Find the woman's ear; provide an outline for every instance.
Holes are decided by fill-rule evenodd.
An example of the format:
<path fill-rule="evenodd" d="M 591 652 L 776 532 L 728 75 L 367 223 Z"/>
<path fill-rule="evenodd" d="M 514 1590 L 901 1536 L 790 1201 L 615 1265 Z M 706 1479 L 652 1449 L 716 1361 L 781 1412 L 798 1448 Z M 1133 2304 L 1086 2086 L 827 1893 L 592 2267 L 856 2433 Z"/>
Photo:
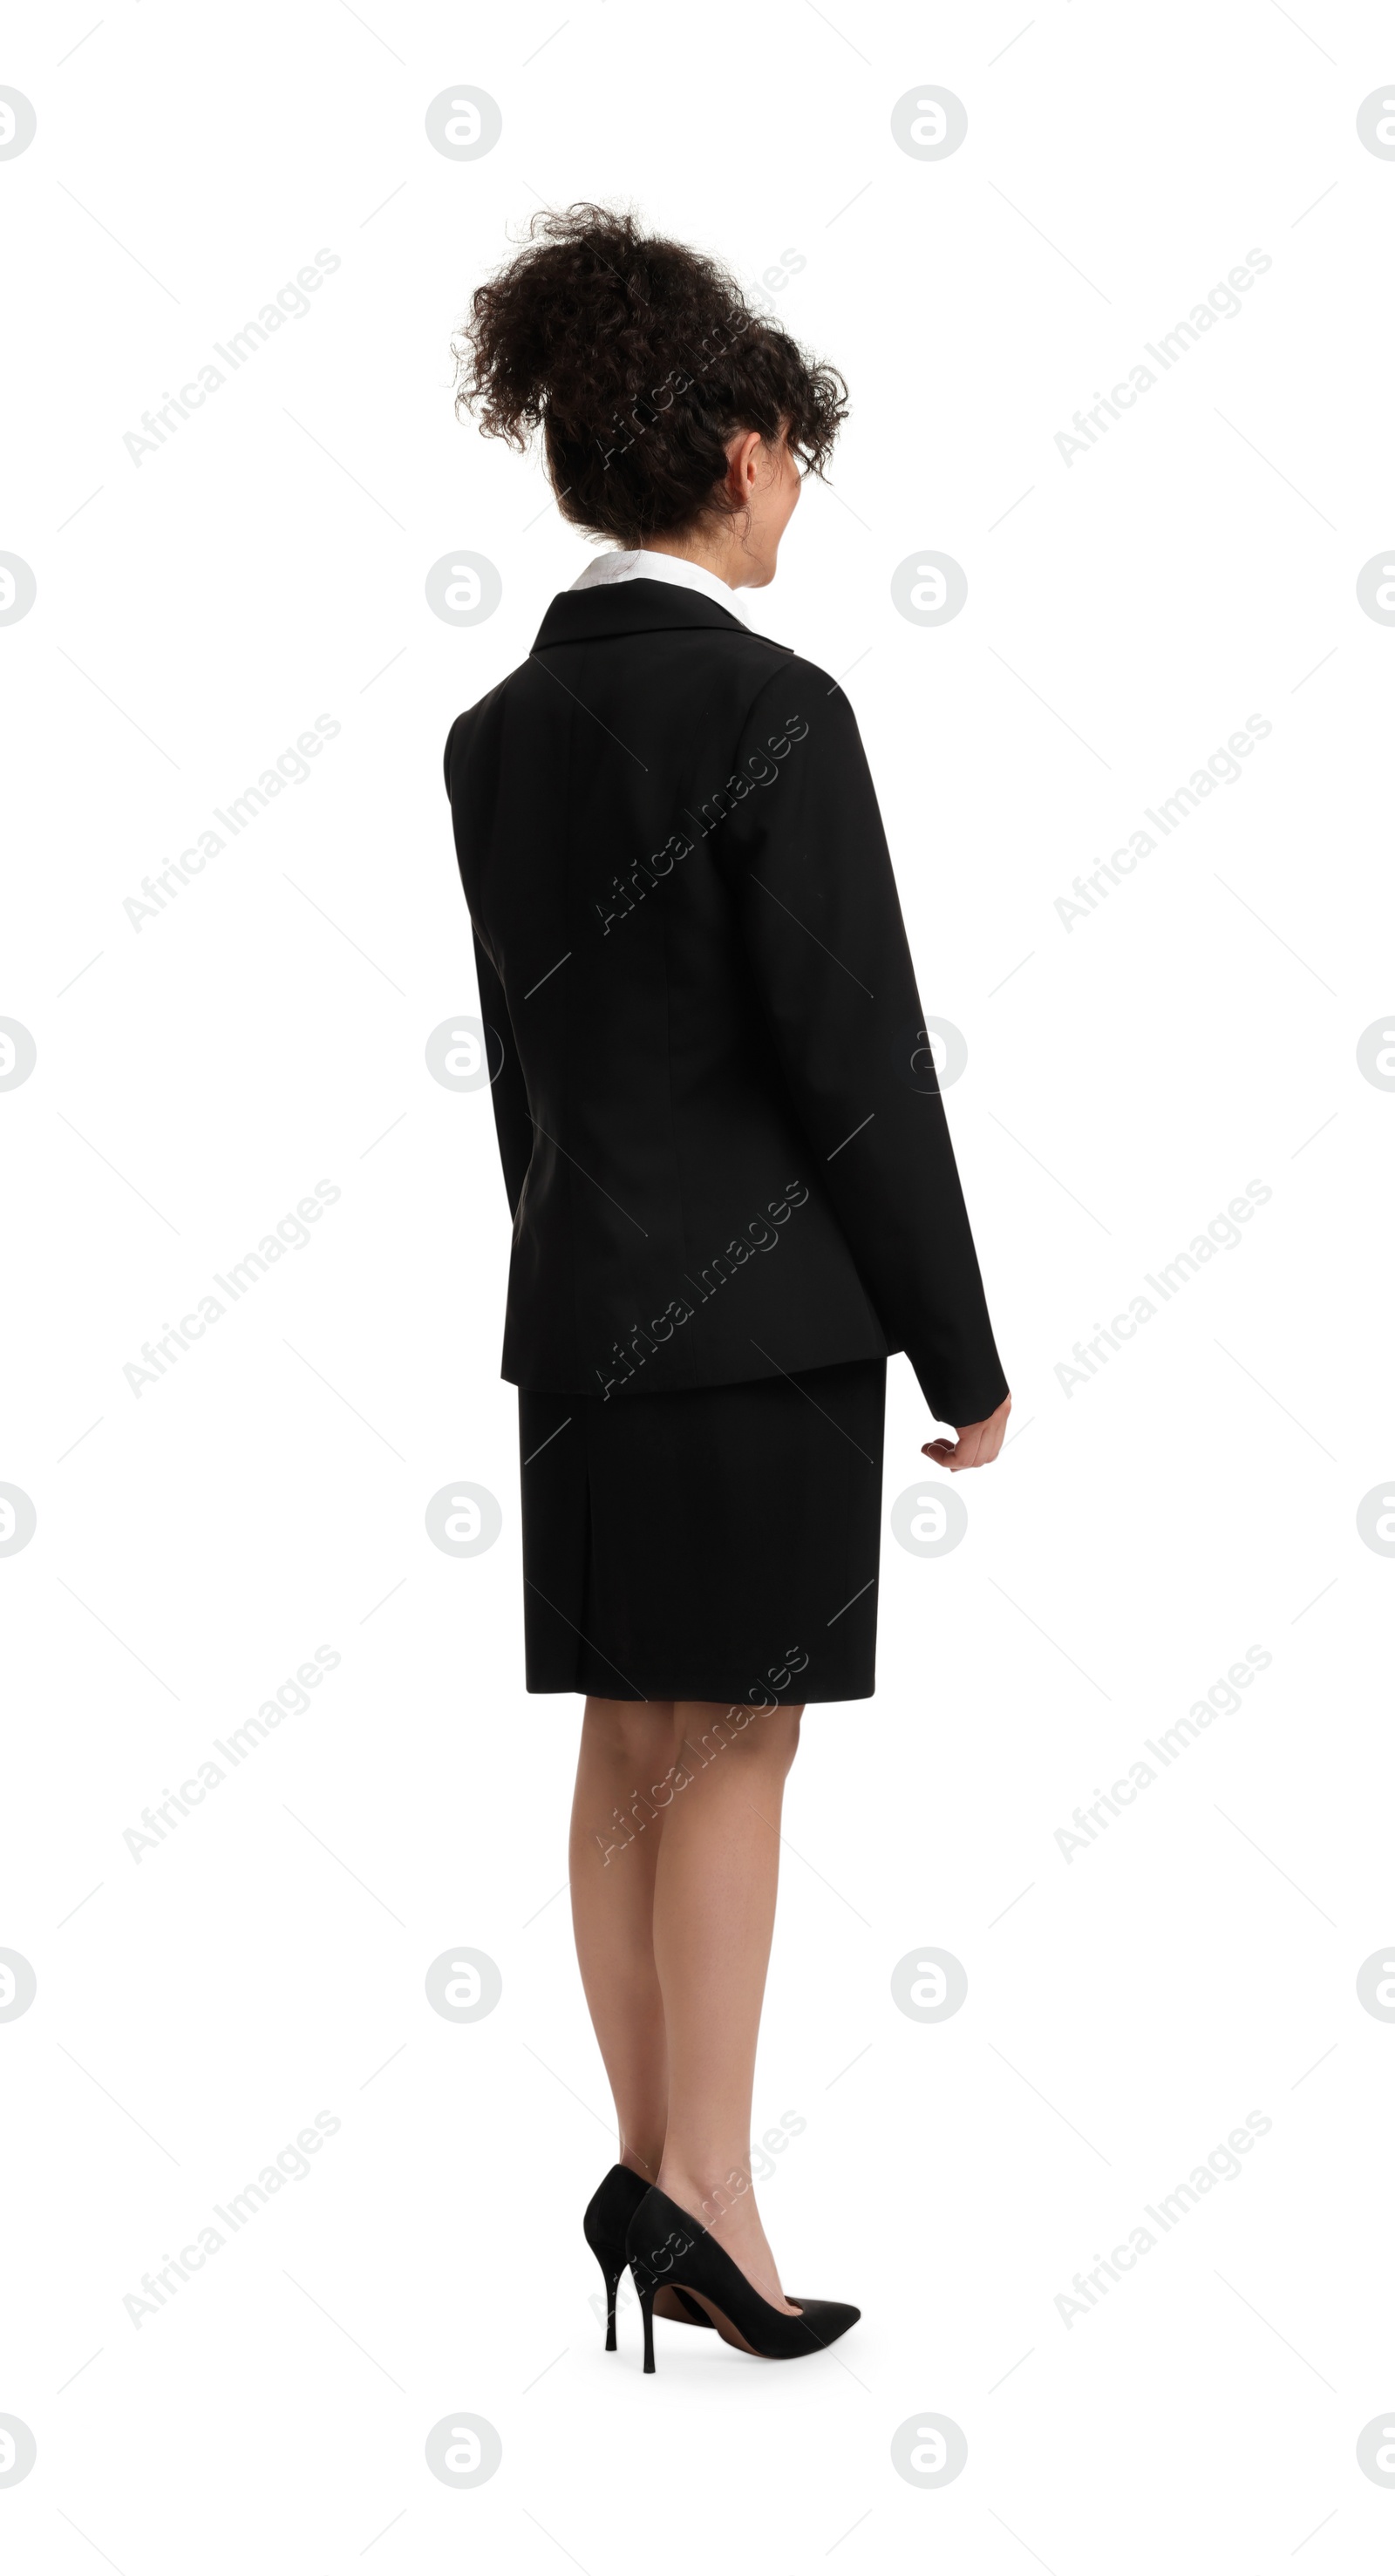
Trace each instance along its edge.
<path fill-rule="evenodd" d="M 727 485 L 734 497 L 745 503 L 749 501 L 759 481 L 761 460 L 764 443 L 758 431 L 736 431 L 727 443 Z"/>

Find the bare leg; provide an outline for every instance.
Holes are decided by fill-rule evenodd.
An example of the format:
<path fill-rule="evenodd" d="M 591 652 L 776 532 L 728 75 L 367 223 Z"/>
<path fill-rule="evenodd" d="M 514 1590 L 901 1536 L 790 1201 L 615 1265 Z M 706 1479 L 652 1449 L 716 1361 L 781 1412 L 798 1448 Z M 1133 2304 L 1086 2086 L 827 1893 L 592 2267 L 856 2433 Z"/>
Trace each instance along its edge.
<path fill-rule="evenodd" d="M 590 1697 L 585 1704 L 571 1827 L 570 1870 L 574 1933 L 583 1986 L 616 2106 L 620 2160 L 653 2184 L 657 2179 L 663 2150 L 667 2109 L 667 2059 L 664 2012 L 653 1948 L 653 1903 L 656 1863 L 674 1791 L 668 1781 L 674 1759 L 675 1712 L 672 1702 L 624 1702 Z"/>
<path fill-rule="evenodd" d="M 667 2045 L 667 2122 L 658 2186 L 690 2214 L 701 2217 L 757 2290 L 786 2313 L 798 2313 L 785 2298 L 755 2202 L 750 2169 L 750 2130 L 756 2045 L 775 1911 L 783 1786 L 798 1743 L 800 1708 L 736 1709 L 682 1701 L 674 1708 L 682 1768 L 677 1792 L 665 1812 L 653 1884 L 653 1959 Z"/>

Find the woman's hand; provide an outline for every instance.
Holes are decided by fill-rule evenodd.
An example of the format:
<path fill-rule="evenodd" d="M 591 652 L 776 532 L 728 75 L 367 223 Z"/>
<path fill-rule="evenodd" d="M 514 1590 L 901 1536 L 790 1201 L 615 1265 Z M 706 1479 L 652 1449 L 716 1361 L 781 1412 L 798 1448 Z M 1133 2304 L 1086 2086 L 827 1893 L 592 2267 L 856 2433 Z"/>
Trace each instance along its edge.
<path fill-rule="evenodd" d="M 992 1415 L 982 1421 L 957 1427 L 957 1439 L 953 1441 L 943 1438 L 924 1444 L 922 1453 L 953 1472 L 990 1463 L 996 1459 L 1001 1449 L 1012 1402 L 1010 1393 Z"/>

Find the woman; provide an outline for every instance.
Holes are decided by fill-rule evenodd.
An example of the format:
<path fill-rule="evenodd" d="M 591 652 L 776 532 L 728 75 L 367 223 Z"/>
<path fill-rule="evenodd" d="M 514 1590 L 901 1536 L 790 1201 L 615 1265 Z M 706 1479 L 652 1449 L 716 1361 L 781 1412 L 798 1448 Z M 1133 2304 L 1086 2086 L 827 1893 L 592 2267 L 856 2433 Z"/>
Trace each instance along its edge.
<path fill-rule="evenodd" d="M 953 1473 L 996 1457 L 1009 1413 L 870 775 L 850 705 L 830 676 L 743 625 L 739 591 L 769 583 L 805 470 L 822 471 L 847 406 L 843 379 L 810 359 L 707 258 L 586 204 L 535 220 L 524 248 L 476 294 L 456 351 L 462 405 L 519 448 L 540 425 L 548 474 L 564 518 L 612 543 L 548 609 L 529 659 L 452 726 L 444 766 L 475 949 L 513 1236 L 502 1373 L 519 1388 L 527 1690 L 586 1693 L 569 1858 L 575 1934 L 585 1992 L 617 2108 L 620 2157 L 585 2214 L 611 2308 L 627 2258 L 640 2294 L 649 2371 L 654 2309 L 774 2359 L 820 2350 L 857 2320 L 853 2306 L 785 2296 L 751 2190 L 749 2137 L 755 2048 L 775 1908 L 781 1798 L 805 1705 L 873 1694 L 885 1356 L 906 1350 L 934 1416 L 959 1428 L 923 1451 Z"/>

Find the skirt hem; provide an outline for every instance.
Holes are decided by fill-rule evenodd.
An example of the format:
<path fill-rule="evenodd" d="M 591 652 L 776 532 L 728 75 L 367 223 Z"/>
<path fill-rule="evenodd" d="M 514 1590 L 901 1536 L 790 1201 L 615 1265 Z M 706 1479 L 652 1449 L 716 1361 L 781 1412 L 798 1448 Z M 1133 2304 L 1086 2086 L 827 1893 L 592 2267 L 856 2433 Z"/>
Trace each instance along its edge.
<path fill-rule="evenodd" d="M 579 1680 L 545 1683 L 525 1681 L 525 1693 L 531 1696 L 591 1695 L 635 1706 L 664 1701 L 679 1701 L 734 1708 L 804 1707 L 870 1699 L 875 1696 L 875 1684 L 833 1692 L 781 1693 L 756 1702 L 740 1696 L 686 1685 L 642 1692 L 636 1689 L 620 1691 Z"/>

